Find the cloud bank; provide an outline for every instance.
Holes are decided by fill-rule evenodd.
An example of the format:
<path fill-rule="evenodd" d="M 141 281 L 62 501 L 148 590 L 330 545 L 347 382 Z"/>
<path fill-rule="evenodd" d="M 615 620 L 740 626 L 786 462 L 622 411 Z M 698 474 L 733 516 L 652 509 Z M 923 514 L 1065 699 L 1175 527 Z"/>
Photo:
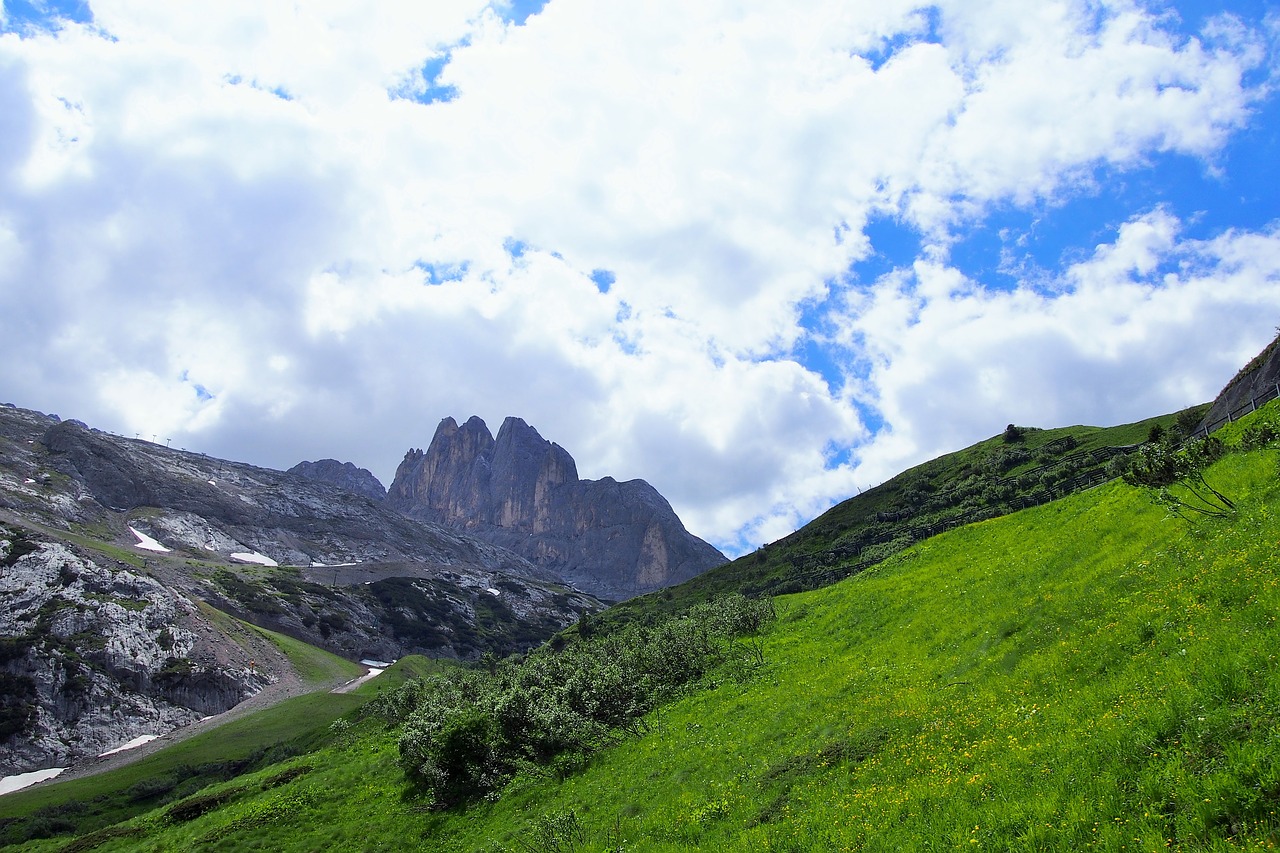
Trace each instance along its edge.
<path fill-rule="evenodd" d="M 522 417 L 572 452 L 583 476 L 645 477 L 668 497 L 692 531 L 733 553 L 781 536 L 836 502 L 909 466 L 1018 424 L 1121 423 L 1205 401 L 1273 335 L 1280 309 L 1280 212 L 1247 169 L 1275 151 L 1275 9 L 1183 19 L 1175 8 L 1136 2 L 808 2 L 778 10 L 718 2 L 629 4 L 552 0 L 527 17 L 500 3 L 226 2 L 215 8 L 105 0 L 39 14 L 7 4 L 0 23 L 0 308 L 6 333 L 0 397 L 115 430 L 275 467 L 332 455 L 370 468 L 387 481 L 407 447 L 425 445 L 442 416 Z"/>

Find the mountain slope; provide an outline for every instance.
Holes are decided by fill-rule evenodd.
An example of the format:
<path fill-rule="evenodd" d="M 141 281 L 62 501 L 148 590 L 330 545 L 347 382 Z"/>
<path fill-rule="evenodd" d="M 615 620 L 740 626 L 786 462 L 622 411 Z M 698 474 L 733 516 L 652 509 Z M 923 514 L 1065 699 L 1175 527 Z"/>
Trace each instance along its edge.
<path fill-rule="evenodd" d="M 1280 579 L 1274 554 L 1280 535 L 1280 451 L 1270 448 L 1226 456 L 1207 473 L 1239 506 L 1236 518 L 1189 525 L 1166 516 L 1145 492 L 1117 481 L 1043 505 L 942 533 L 834 586 L 777 598 L 778 619 L 761 640 L 762 664 L 736 655 L 692 693 L 648 717 L 647 724 L 593 757 L 517 778 L 493 798 L 453 812 L 424 813 L 406 791 L 393 733 L 376 717 L 356 722 L 319 751 L 208 790 L 218 809 L 147 814 L 112 829 L 130 838 L 95 838 L 95 849 L 174 848 L 216 843 L 223 849 L 400 849 L 412 843 L 438 850 L 625 850 L 1006 849 L 1264 849 L 1280 835 L 1280 625 Z M 0 816 L 20 814 L 23 800 L 2 798 Z M 56 849 L 58 840 L 22 849 Z M 1261 414 L 1280 425 L 1280 409 Z"/>
<path fill-rule="evenodd" d="M 84 761 L 142 735 L 158 735 L 231 707 L 292 673 L 280 651 L 229 616 L 288 635 L 353 659 L 392 660 L 411 652 L 456 659 L 508 654 L 534 647 L 601 604 L 509 551 L 446 528 L 406 518 L 375 500 L 300 476 L 207 457 L 93 430 L 81 423 L 0 405 L 0 776 Z"/>
<path fill-rule="evenodd" d="M 1247 414 L 1267 402 L 1280 396 L 1280 334 L 1275 339 L 1237 373 L 1219 394 L 1203 417 L 1199 428 L 1206 434 L 1233 420 Z"/>
<path fill-rule="evenodd" d="M 656 614 L 679 613 L 695 603 L 732 592 L 769 595 L 819 588 L 863 570 L 915 543 L 949 529 L 1042 504 L 1118 476 L 1128 455 L 1155 430 L 1191 431 L 1207 406 L 1198 406 L 1180 412 L 1113 427 L 1076 426 L 1052 429 L 1014 428 L 970 447 L 923 463 L 877 486 L 844 501 L 788 536 L 676 586 L 627 601 L 603 613 L 605 624 L 646 620 Z"/>
<path fill-rule="evenodd" d="M 619 600 L 689 579 L 726 560 L 716 549 L 686 531 L 667 501 L 646 481 L 579 480 L 574 460 L 565 449 L 542 438 L 535 429 L 517 417 L 506 418 L 495 439 L 481 418 L 473 417 L 460 426 L 450 417 L 440 423 L 426 452 L 412 449 L 404 458 L 388 491 L 387 504 L 411 517 L 452 527 L 515 551 L 537 565 L 595 595 Z"/>

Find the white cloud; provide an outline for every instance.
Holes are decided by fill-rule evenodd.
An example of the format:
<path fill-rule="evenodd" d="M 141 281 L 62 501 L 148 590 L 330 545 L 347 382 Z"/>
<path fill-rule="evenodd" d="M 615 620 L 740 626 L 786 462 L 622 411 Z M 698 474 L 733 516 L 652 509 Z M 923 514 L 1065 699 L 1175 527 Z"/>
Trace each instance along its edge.
<path fill-rule="evenodd" d="M 1180 222 L 1160 209 L 1123 224 L 1114 242 L 1098 246 L 1093 256 L 1064 270 L 1060 294 L 1050 295 L 1024 287 L 1005 292 L 985 290 L 953 269 L 923 260 L 911 270 L 884 277 L 867 296 L 851 298 L 847 333 L 860 335 L 876 365 L 859 391 L 883 413 L 893 430 L 876 436 L 862 454 L 861 478 L 876 483 L 911 465 L 995 434 L 1008 422 L 1027 426 L 1124 423 L 1211 399 L 1227 379 L 1273 336 L 1280 311 L 1280 227 L 1264 233 L 1227 233 L 1209 241 L 1180 238 Z"/>
<path fill-rule="evenodd" d="M 224 3 L 211 8 L 106 0 L 92 4 L 94 24 L 0 39 L 0 310 L 14 321 L 0 383 L 13 400 L 122 430 L 173 434 L 178 444 L 280 466 L 326 455 L 350 459 L 388 478 L 404 448 L 423 444 L 442 416 L 523 417 L 576 455 L 583 475 L 649 478 L 698 533 L 737 548 L 774 538 L 895 467 L 996 432 L 1011 420 L 1040 424 L 1143 416 L 1201 399 L 1267 336 L 1277 304 L 1272 230 L 1193 240 L 1181 233 L 1183 210 L 1131 210 L 1117 237 L 1074 267 L 1049 271 L 1052 286 L 1000 292 L 956 265 L 949 253 L 961 229 L 1011 205 L 1053 204 L 1106 189 L 1099 177 L 1139 171 L 1168 151 L 1217 167 L 1224 142 L 1247 122 L 1265 91 L 1244 81 L 1272 58 L 1247 25 L 1220 17 L 1204 41 L 1177 35 L 1136 2 L 822 2 L 754 10 L 726 3 L 632 5 L 556 0 L 518 27 L 480 3 Z M 876 251 L 864 229 L 877 216 L 920 229 L 925 245 L 915 263 L 868 283 L 847 270 Z M 1192 330 L 1233 328 L 1240 343 L 1194 359 L 1178 350 Z M 454 87 L 454 100 L 422 105 L 424 65 L 449 57 L 436 84 Z M 850 384 L 802 365 L 796 354 L 817 349 L 823 361 L 856 366 Z M 886 427 L 872 436 L 863 421 L 869 406 Z M 590 278 L 599 269 L 614 276 L 605 293 Z"/>

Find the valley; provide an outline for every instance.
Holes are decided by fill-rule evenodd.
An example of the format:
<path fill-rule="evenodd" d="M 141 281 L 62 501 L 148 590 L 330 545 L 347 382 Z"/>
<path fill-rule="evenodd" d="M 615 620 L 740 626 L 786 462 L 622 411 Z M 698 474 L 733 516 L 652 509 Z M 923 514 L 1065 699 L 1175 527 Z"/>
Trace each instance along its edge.
<path fill-rule="evenodd" d="M 60 603 L 17 606 L 19 650 L 62 661 L 90 623 L 131 597 L 144 617 L 170 593 L 191 603 L 191 635 L 220 637 L 223 653 L 204 657 L 185 635 L 163 627 L 192 665 L 183 674 L 259 677 L 230 723 L 162 748 L 158 741 L 101 773 L 47 783 L 0 798 L 0 841 L 23 850 L 243 849 L 512 850 L 1108 849 L 1260 849 L 1280 838 L 1280 678 L 1276 542 L 1280 542 L 1280 401 L 1248 405 L 1208 439 L 1196 467 L 1152 487 L 1117 476 L 1166 452 L 1187 456 L 1206 406 L 1115 428 L 1016 429 L 914 469 L 844 503 L 778 543 L 676 585 L 603 610 L 588 599 L 559 625 L 518 621 L 534 609 L 495 616 L 494 602 L 560 595 L 533 567 L 518 575 L 405 558 L 299 566 L 217 559 L 184 544 L 155 515 L 118 508 L 99 512 L 69 489 L 58 505 L 94 513 L 96 537 L 69 513 L 41 517 L 9 505 L 4 561 L 28 573 L 12 589 L 46 586 Z M 1207 483 L 1231 501 L 1228 513 L 1191 519 L 1168 512 L 1170 491 Z M 399 662 L 347 692 L 331 692 L 365 671 L 349 661 L 361 649 Z M 227 547 L 267 556 L 271 545 L 244 534 L 243 519 Z M 86 672 L 123 679 L 111 657 L 81 654 Z M 433 608 L 443 599 L 463 606 L 456 624 Z M 324 616 L 368 608 L 351 627 Z M 271 695 L 306 691 L 253 711 Z"/>

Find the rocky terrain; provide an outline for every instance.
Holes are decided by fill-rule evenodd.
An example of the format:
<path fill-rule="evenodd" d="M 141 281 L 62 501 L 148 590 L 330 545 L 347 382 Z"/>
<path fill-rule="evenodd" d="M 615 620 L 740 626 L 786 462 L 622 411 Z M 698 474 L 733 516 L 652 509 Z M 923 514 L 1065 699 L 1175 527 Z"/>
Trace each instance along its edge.
<path fill-rule="evenodd" d="M 595 595 L 611 599 L 624 599 L 684 581 L 727 561 L 715 548 L 687 532 L 667 501 L 647 481 L 579 480 L 574 460 L 565 449 L 542 438 L 536 430 L 518 418 L 506 418 L 495 439 L 482 419 L 474 416 L 460 427 L 452 417 L 441 421 L 426 452 L 411 449 L 402 462 L 387 495 L 387 504 L 411 517 L 448 526 L 514 551 L 534 564 Z"/>
<path fill-rule="evenodd" d="M 102 558 L 94 559 L 64 544 L 37 541 L 19 529 L 0 527 L 0 718 L 0 776 L 63 765 L 106 752 L 141 735 L 158 734 L 230 708 L 273 681 L 284 662 L 279 652 L 262 638 L 243 631 L 231 641 L 194 602 L 153 578 Z"/>
<path fill-rule="evenodd" d="M 1280 395 L 1280 335 L 1274 340 L 1238 372 L 1217 396 L 1201 421 L 1199 428 L 1208 432 L 1219 427 L 1233 417 L 1237 418 L 1251 411 L 1255 404 L 1259 405 Z"/>
<path fill-rule="evenodd" d="M 332 459 L 323 459 L 314 462 L 304 461 L 289 469 L 289 473 L 299 475 L 316 481 L 328 483 L 346 491 L 365 496 L 376 501 L 384 500 L 387 490 L 372 472 L 348 462 L 342 462 Z"/>
<path fill-rule="evenodd" d="M 409 652 L 468 659 L 531 648 L 602 604 L 512 551 L 443 526 L 406 517 L 383 502 L 308 476 L 224 461 L 90 429 L 84 424 L 9 406 L 0 406 L 0 522 L 3 526 L 0 573 L 0 773 L 41 769 L 102 751 L 140 734 L 158 734 L 234 704 L 289 670 L 285 658 L 247 622 L 276 630 L 351 658 L 390 660 Z"/>

